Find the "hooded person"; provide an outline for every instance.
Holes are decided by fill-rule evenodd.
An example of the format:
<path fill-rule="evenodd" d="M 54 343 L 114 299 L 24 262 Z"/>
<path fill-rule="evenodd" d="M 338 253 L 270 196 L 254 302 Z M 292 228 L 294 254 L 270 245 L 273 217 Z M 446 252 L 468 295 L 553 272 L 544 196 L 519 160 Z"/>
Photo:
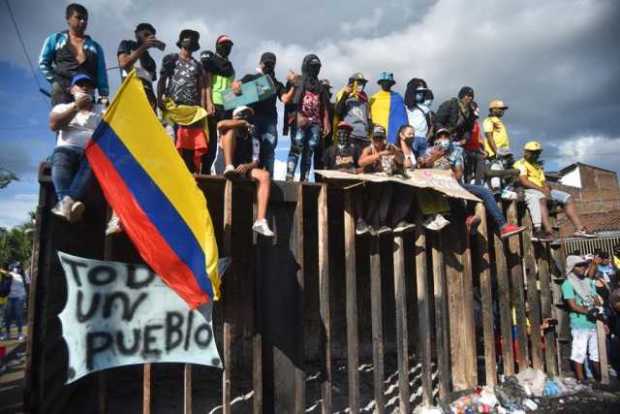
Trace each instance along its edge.
<path fill-rule="evenodd" d="M 323 159 L 324 168 L 331 170 L 339 170 L 354 173 L 356 172 L 360 155 L 358 147 L 351 142 L 350 137 L 353 130 L 352 126 L 344 121 L 341 121 L 337 126 L 335 133 L 336 142 L 325 151 Z"/>
<path fill-rule="evenodd" d="M 300 176 L 301 181 L 306 181 L 311 167 L 313 152 L 320 142 L 322 135 L 330 134 L 331 128 L 328 109 L 329 101 L 328 91 L 321 83 L 318 77 L 321 67 L 321 61 L 315 54 L 309 54 L 302 60 L 302 73 L 293 86 L 291 81 L 287 85 L 288 91 L 291 87 L 295 88 L 291 104 L 285 108 L 285 119 L 291 127 L 291 146 L 288 157 L 286 179 L 292 182 L 301 155 Z"/>
<path fill-rule="evenodd" d="M 434 121 L 435 115 L 431 108 L 434 97 L 432 90 L 428 89 L 426 81 L 420 78 L 412 78 L 407 85 L 404 100 L 408 119 L 408 123 L 414 130 L 415 138 L 412 144 L 412 150 L 417 158 L 427 150 L 429 139 L 434 135 Z"/>
<path fill-rule="evenodd" d="M 215 142 L 217 139 L 217 123 L 222 120 L 232 118 L 232 110 L 224 110 L 224 105 L 223 94 L 224 90 L 231 88 L 235 79 L 235 70 L 233 65 L 229 58 L 234 43 L 228 35 L 223 34 L 217 37 L 215 44 L 215 53 L 209 50 L 201 52 L 200 56 L 200 60 L 206 73 L 210 80 L 210 89 L 207 93 L 210 97 L 213 106 L 207 107 L 210 136 L 210 141 Z M 204 158 L 203 163 L 203 173 L 209 174 L 216 155 L 215 146 L 211 146 Z"/>
<path fill-rule="evenodd" d="M 393 144 L 397 142 L 399 128 L 408 122 L 404 101 L 401 95 L 391 90 L 392 86 L 396 83 L 392 73 L 382 72 L 377 82 L 380 86 L 381 90 L 374 94 L 369 100 L 369 106 L 371 122 L 375 125 L 381 125 L 386 131 L 387 141 Z"/>
<path fill-rule="evenodd" d="M 436 114 L 435 125 L 437 129 L 444 128 L 448 130 L 454 140 L 462 144 L 466 141 L 468 133 L 472 130 L 474 121 L 474 116 L 471 104 L 474 98 L 474 89 L 468 86 L 463 86 L 459 91 L 458 96 L 443 102 L 439 107 Z"/>
<path fill-rule="evenodd" d="M 367 83 L 367 81 L 363 74 L 358 72 L 353 74 L 349 77 L 347 85 L 337 92 L 336 97 L 335 112 L 336 114 L 334 123 L 338 123 L 342 120 L 352 127 L 350 140 L 353 145 L 357 146 L 360 151 L 370 144 L 369 133 L 370 125 L 370 117 L 368 97 L 364 89 Z"/>

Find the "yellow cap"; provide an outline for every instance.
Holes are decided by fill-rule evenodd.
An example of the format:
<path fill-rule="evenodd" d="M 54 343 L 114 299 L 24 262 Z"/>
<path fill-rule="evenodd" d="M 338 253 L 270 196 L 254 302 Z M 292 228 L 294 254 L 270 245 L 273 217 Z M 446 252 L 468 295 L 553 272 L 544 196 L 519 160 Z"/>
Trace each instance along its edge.
<path fill-rule="evenodd" d="M 542 147 L 540 143 L 537 141 L 530 141 L 526 143 L 524 147 L 524 150 L 531 151 L 542 151 Z"/>
<path fill-rule="evenodd" d="M 492 100 L 489 104 L 489 109 L 508 109 L 508 105 L 507 107 L 502 100 Z"/>

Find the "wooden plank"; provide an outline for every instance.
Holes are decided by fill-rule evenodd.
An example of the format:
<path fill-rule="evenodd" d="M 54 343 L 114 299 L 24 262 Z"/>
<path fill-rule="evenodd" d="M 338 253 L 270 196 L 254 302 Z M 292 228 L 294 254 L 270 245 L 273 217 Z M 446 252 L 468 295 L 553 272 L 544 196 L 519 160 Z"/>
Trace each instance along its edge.
<path fill-rule="evenodd" d="M 263 315 L 263 311 L 260 298 L 262 297 L 261 285 L 258 281 L 259 273 L 256 268 L 256 255 L 252 255 L 251 261 L 253 270 L 251 281 L 252 283 L 251 289 L 254 294 L 252 297 L 252 307 L 254 311 L 252 333 L 253 331 L 252 344 L 252 366 L 253 402 L 253 414 L 261 414 L 263 410 L 264 397 L 263 392 L 263 367 L 262 338 L 262 330 L 261 319 Z M 253 250 L 258 252 L 258 235 L 253 231 L 252 246 Z M 254 198 L 253 207 L 252 221 L 256 221 L 257 209 L 256 201 Z"/>
<path fill-rule="evenodd" d="M 224 315 L 223 330 L 223 351 L 224 367 L 222 379 L 222 410 L 223 414 L 231 414 L 231 375 L 232 371 L 231 360 L 231 322 L 232 315 L 229 314 L 234 311 L 227 304 L 225 287 L 223 290 L 223 311 Z M 230 257 L 232 245 L 232 203 L 233 185 L 232 181 L 227 180 L 225 185 L 224 196 L 224 232 L 223 243 L 224 251 L 222 255 Z"/>
<path fill-rule="evenodd" d="M 504 242 L 500 238 L 496 227 L 494 234 L 494 241 L 496 264 L 497 287 L 499 307 L 502 356 L 503 370 L 503 374 L 507 376 L 515 374 L 514 362 L 514 358 L 512 346 L 512 317 L 510 301 L 510 286 Z"/>
<path fill-rule="evenodd" d="M 353 195 L 351 191 L 345 191 L 344 228 L 345 226 L 345 257 L 346 279 L 346 317 L 347 339 L 347 364 L 348 376 L 349 408 L 351 413 L 358 413 L 360 406 L 359 375 L 358 367 L 359 363 L 358 309 L 357 306 L 357 278 L 356 273 L 355 230 L 354 207 L 352 199 Z"/>
<path fill-rule="evenodd" d="M 532 228 L 531 220 L 528 212 L 526 211 L 522 224 L 526 226 L 526 231 L 522 233 L 525 266 L 527 281 L 527 291 L 528 319 L 530 323 L 530 336 L 531 356 L 532 368 L 543 370 L 542 342 L 541 333 L 541 306 L 533 244 L 531 240 Z"/>
<path fill-rule="evenodd" d="M 332 343 L 330 301 L 329 243 L 328 229 L 329 223 L 328 219 L 327 184 L 322 184 L 318 200 L 318 255 L 319 277 L 319 302 L 322 328 L 323 374 L 321 386 L 322 410 L 322 414 L 327 414 L 332 412 L 332 377 L 331 354 Z"/>
<path fill-rule="evenodd" d="M 535 247 L 536 259 L 538 267 L 538 277 L 540 280 L 540 293 L 541 315 L 543 320 L 553 318 L 553 293 L 551 290 L 551 277 L 549 273 L 549 257 L 546 244 L 537 243 Z M 558 375 L 557 352 L 556 350 L 555 329 L 547 329 L 544 334 L 545 338 L 545 368 L 548 375 L 554 377 Z"/>
<path fill-rule="evenodd" d="M 394 239 L 395 248 L 393 253 L 394 271 L 394 289 L 396 309 L 396 330 L 397 338 L 396 345 L 398 366 L 399 388 L 399 405 L 400 413 L 410 413 L 410 404 L 409 400 L 410 394 L 408 374 L 409 374 L 408 347 L 407 316 L 407 308 L 405 278 L 404 245 L 402 236 L 396 236 Z"/>
<path fill-rule="evenodd" d="M 101 414 L 105 414 L 107 411 L 107 388 L 106 373 L 102 372 L 97 375 L 98 401 L 98 412 Z"/>
<path fill-rule="evenodd" d="M 448 333 L 448 316 L 445 267 L 442 243 L 442 232 L 438 232 L 435 237 L 435 241 L 432 246 L 433 279 L 435 311 L 435 327 L 438 375 L 439 382 L 438 386 L 440 399 L 444 399 L 450 391 L 450 383 L 449 379 L 451 374 L 449 365 L 450 359 Z"/>
<path fill-rule="evenodd" d="M 304 188 L 305 184 L 300 183 L 297 188 L 298 193 L 295 211 L 293 228 L 296 233 L 294 237 L 295 242 L 294 251 L 295 259 L 298 265 L 296 276 L 299 295 L 297 303 L 297 314 L 300 318 L 297 323 L 296 340 L 296 351 L 298 363 L 294 367 L 294 375 L 295 413 L 302 414 L 305 412 L 305 382 L 306 380 L 303 365 L 305 349 L 304 344 L 304 305 L 304 276 L 304 210 L 303 206 L 304 202 Z"/>
<path fill-rule="evenodd" d="M 511 237 L 508 241 L 508 252 L 509 250 L 508 263 L 510 268 L 512 304 L 515 318 L 516 334 L 517 348 L 517 352 L 516 359 L 520 370 L 526 369 L 529 365 L 529 359 L 527 343 L 527 318 L 525 309 L 524 286 L 524 280 L 522 258 L 519 237 Z M 512 201 L 509 205 L 507 212 L 507 218 L 508 222 L 517 224 L 517 210 L 516 201 Z"/>
<path fill-rule="evenodd" d="M 431 339 L 430 302 L 429 304 L 427 259 L 426 250 L 426 236 L 423 225 L 423 220 L 421 212 L 417 210 L 416 215 L 415 240 L 415 262 L 417 291 L 418 335 L 418 355 L 421 359 L 422 369 L 422 405 L 428 407 L 432 405 L 433 398 L 432 393 Z"/>
<path fill-rule="evenodd" d="M 601 383 L 608 385 L 610 382 L 608 360 L 607 347 L 606 343 L 607 339 L 607 336 L 605 332 L 605 327 L 603 322 L 598 319 L 596 323 L 597 333 L 598 350 L 599 356 L 599 360 L 601 376 Z"/>
<path fill-rule="evenodd" d="M 152 365 L 149 363 L 143 365 L 143 370 L 142 393 L 142 414 L 151 414 L 151 397 L 152 369 Z"/>
<path fill-rule="evenodd" d="M 184 364 L 184 414 L 192 414 L 192 388 L 193 390 L 192 381 L 192 364 Z"/>
<path fill-rule="evenodd" d="M 464 367 L 466 383 L 469 388 L 475 387 L 478 383 L 478 377 L 476 343 L 476 336 L 474 312 L 474 299 L 473 282 L 471 258 L 471 237 L 465 231 L 460 234 L 459 240 L 462 246 L 459 246 L 463 268 L 461 280 L 462 298 L 462 329 L 463 334 L 462 339 Z"/>
<path fill-rule="evenodd" d="M 375 413 L 385 413 L 384 400 L 384 356 L 382 302 L 381 265 L 379 240 L 378 236 L 372 237 L 370 251 L 370 288 L 371 310 L 372 338 L 374 371 L 374 381 Z"/>
<path fill-rule="evenodd" d="M 476 204 L 476 214 L 481 218 L 481 222 L 478 228 L 478 240 L 477 244 L 480 261 L 479 278 L 479 283 L 481 295 L 481 300 L 482 322 L 485 364 L 485 377 L 486 385 L 494 386 L 497 382 L 497 372 L 495 343 L 494 322 L 492 284 L 490 268 L 489 242 L 486 209 L 482 203 Z"/>

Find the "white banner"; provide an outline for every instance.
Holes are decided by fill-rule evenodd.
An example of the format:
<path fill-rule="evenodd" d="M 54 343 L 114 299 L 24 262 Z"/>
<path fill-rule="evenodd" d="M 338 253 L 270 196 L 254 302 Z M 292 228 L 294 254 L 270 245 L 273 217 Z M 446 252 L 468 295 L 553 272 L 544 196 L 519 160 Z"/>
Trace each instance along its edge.
<path fill-rule="evenodd" d="M 69 356 L 69 364 L 67 372 L 67 384 L 72 382 L 92 372 L 125 365 L 165 362 L 188 363 L 223 368 L 215 343 L 211 317 L 212 305 L 206 305 L 193 311 L 155 274 L 147 266 L 82 258 L 58 252 L 59 257 L 66 276 L 68 291 L 67 304 L 59 316 L 62 323 L 63 336 L 67 344 Z"/>

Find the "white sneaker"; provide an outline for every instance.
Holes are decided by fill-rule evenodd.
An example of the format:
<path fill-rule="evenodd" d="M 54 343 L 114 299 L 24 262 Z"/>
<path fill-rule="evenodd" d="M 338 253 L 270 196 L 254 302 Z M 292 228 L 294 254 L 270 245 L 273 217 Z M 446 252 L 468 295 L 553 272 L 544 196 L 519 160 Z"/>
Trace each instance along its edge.
<path fill-rule="evenodd" d="M 69 216 L 71 222 L 76 222 L 80 221 L 85 210 L 85 204 L 80 201 L 73 201 L 73 199 L 70 207 Z"/>
<path fill-rule="evenodd" d="M 56 205 L 50 211 L 55 215 L 64 219 L 71 222 L 71 208 L 73 201 L 71 197 L 65 196 L 62 200 L 58 201 Z"/>
<path fill-rule="evenodd" d="M 252 227 L 253 231 L 254 231 L 266 237 L 272 237 L 275 235 L 274 234 L 268 225 L 266 219 L 262 219 L 260 220 L 256 220 Z"/>
<path fill-rule="evenodd" d="M 503 189 L 501 193 L 501 198 L 504 200 L 517 200 L 518 196 L 519 195 L 515 192 L 507 189 Z"/>
<path fill-rule="evenodd" d="M 115 234 L 121 233 L 122 229 L 120 219 L 114 212 L 113 213 L 110 219 L 107 224 L 105 232 L 105 235 L 108 236 Z"/>
<path fill-rule="evenodd" d="M 424 221 L 423 226 L 428 229 L 432 231 L 439 231 L 450 223 L 442 214 L 436 214 L 431 216 L 426 220 Z"/>

